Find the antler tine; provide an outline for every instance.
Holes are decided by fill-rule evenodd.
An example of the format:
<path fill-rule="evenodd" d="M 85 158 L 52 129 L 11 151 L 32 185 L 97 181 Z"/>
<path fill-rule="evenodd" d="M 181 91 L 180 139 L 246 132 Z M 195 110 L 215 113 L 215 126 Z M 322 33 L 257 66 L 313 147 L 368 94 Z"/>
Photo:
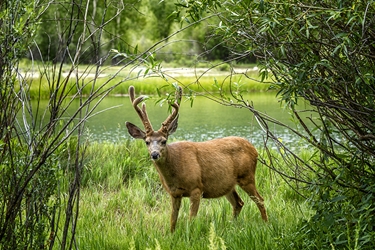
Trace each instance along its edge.
<path fill-rule="evenodd" d="M 144 102 L 142 106 L 142 111 L 139 107 L 138 104 L 144 100 L 144 96 L 141 96 L 135 99 L 135 90 L 133 86 L 130 86 L 129 88 L 129 92 L 130 100 L 134 108 L 138 114 L 145 128 L 147 134 L 153 131 L 153 129 L 148 117 L 146 110 L 146 106 Z"/>
<path fill-rule="evenodd" d="M 174 119 L 178 116 L 179 106 L 180 100 L 181 102 L 182 93 L 182 89 L 179 85 L 178 90 L 176 90 L 176 101 L 170 105 L 173 107 L 173 111 L 171 115 L 169 115 L 165 121 L 162 124 L 161 130 L 165 132 L 166 131 L 167 131 L 169 126 Z"/>
<path fill-rule="evenodd" d="M 128 92 L 129 92 L 130 100 L 133 104 L 135 97 L 135 90 L 134 86 L 130 86 Z"/>

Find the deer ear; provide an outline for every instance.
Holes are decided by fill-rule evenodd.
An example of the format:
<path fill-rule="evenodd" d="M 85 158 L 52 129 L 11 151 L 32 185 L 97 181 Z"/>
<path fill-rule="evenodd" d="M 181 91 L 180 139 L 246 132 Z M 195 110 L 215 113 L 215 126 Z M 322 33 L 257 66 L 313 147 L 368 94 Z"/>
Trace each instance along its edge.
<path fill-rule="evenodd" d="M 134 138 L 137 139 L 145 139 L 146 137 L 146 135 L 144 131 L 143 131 L 135 125 L 129 122 L 126 122 L 126 126 L 130 135 Z"/>
<path fill-rule="evenodd" d="M 169 135 L 173 134 L 176 130 L 178 126 L 178 121 L 179 115 L 177 115 L 175 119 L 172 121 L 168 127 L 168 135 Z"/>

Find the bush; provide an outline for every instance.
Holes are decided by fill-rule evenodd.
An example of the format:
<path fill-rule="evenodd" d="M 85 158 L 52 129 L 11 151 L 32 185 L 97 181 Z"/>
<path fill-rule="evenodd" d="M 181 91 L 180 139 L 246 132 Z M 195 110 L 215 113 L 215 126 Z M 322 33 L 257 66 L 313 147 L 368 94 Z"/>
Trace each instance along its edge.
<path fill-rule="evenodd" d="M 369 194 L 358 197 L 356 193 L 346 195 L 328 194 L 329 190 L 326 190 L 325 197 L 316 198 L 312 202 L 315 213 L 309 220 L 302 223 L 296 240 L 298 248 L 309 249 L 326 249 L 330 248 L 339 249 L 373 249 L 375 237 L 375 221 L 374 217 L 375 211 L 375 200 L 372 194 Z"/>

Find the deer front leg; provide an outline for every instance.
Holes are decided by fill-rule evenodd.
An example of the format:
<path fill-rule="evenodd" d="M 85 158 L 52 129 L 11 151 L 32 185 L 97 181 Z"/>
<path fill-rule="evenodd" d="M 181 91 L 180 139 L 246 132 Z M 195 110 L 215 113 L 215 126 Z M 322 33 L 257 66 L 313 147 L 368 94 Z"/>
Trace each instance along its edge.
<path fill-rule="evenodd" d="M 182 197 L 175 197 L 171 196 L 172 204 L 171 222 L 170 228 L 171 232 L 174 232 L 178 216 L 179 211 L 181 204 Z"/>
<path fill-rule="evenodd" d="M 196 216 L 199 208 L 200 202 L 201 197 L 202 193 L 200 189 L 196 188 L 190 194 L 190 219 L 191 219 Z"/>

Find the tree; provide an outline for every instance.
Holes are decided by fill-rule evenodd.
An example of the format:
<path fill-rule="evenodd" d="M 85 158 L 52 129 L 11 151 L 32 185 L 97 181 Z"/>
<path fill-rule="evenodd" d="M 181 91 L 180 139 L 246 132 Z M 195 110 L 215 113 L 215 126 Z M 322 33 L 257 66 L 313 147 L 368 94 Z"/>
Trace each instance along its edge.
<path fill-rule="evenodd" d="M 185 13 L 185 17 L 198 21 L 204 12 L 217 15 L 220 19 L 214 29 L 227 43 L 234 58 L 239 59 L 254 55 L 259 63 L 261 80 L 270 79 L 278 97 L 290 109 L 292 116 L 298 123 L 298 129 L 283 124 L 257 111 L 253 105 L 242 98 L 240 89 L 232 84 L 233 94 L 238 103 L 223 98 L 216 100 L 228 105 L 238 105 L 248 108 L 256 117 L 265 132 L 265 144 L 268 155 L 262 162 L 282 175 L 300 192 L 308 195 L 316 212 L 297 234 L 303 239 L 302 247 L 327 248 L 331 246 L 339 247 L 343 246 L 373 248 L 375 222 L 374 218 L 375 210 L 375 77 L 375 1 L 305 1 L 285 0 L 280 2 L 264 1 L 217 1 L 208 0 L 204 1 L 180 1 L 181 14 Z M 297 134 L 311 150 L 313 156 L 308 159 L 302 159 L 288 144 L 280 142 L 269 128 L 269 122 L 288 128 L 290 132 Z M 271 142 L 278 147 L 284 163 L 280 164 L 268 148 Z M 312 116 L 304 117 L 304 112 L 297 109 L 298 105 L 304 101 L 311 107 Z M 308 187 L 310 192 L 302 191 L 300 187 Z"/>
<path fill-rule="evenodd" d="M 170 1 L 150 0 L 149 0 L 149 4 L 151 12 L 153 13 L 156 19 L 153 26 L 153 32 L 152 34 L 155 39 L 162 39 L 167 38 L 170 33 L 171 27 L 174 21 L 173 17 L 173 13 L 175 8 L 174 2 Z"/>
<path fill-rule="evenodd" d="M 134 29 L 141 30 L 145 23 L 145 18 L 139 14 L 138 8 L 142 5 L 140 0 L 114 1 L 87 0 L 72 5 L 71 0 L 57 1 L 52 1 L 40 19 L 39 24 L 36 30 L 35 41 L 38 46 L 33 46 L 31 52 L 35 57 L 36 60 L 41 60 L 40 55 L 44 60 L 60 62 L 63 59 L 55 57 L 63 54 L 60 51 L 66 49 L 66 44 L 70 44 L 69 50 L 74 51 L 78 41 L 84 31 L 89 38 L 83 46 L 84 54 L 81 59 L 81 63 L 95 63 L 98 59 L 90 57 L 94 53 L 103 57 L 110 49 L 126 50 L 130 47 L 129 30 Z M 71 34 L 66 28 L 69 24 L 73 16 L 79 18 L 75 27 L 72 27 L 75 33 Z M 106 27 L 102 33 L 98 33 L 98 26 L 105 23 Z M 99 35 L 101 46 L 96 45 Z M 86 20 L 87 24 L 80 23 Z M 73 34 L 73 38 L 68 36 Z"/>

